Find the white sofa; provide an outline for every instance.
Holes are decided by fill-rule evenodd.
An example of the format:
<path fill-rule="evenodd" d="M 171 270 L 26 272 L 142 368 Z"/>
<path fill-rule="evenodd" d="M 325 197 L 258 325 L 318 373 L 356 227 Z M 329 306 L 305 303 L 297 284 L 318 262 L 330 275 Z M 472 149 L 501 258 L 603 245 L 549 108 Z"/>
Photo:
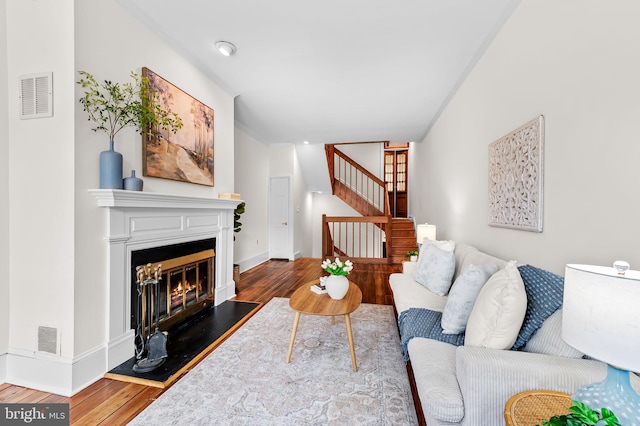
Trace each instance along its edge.
<path fill-rule="evenodd" d="M 428 426 L 441 425 L 504 425 L 504 405 L 512 395 L 526 390 L 545 389 L 570 393 L 583 385 L 604 379 L 606 372 L 606 365 L 600 362 L 581 358 L 581 354 L 560 340 L 561 310 L 547 319 L 527 344 L 524 350 L 505 350 L 465 345 L 459 346 L 423 337 L 413 337 L 407 345 L 408 353 L 424 417 Z M 447 302 L 447 296 L 438 296 L 414 280 L 417 262 L 404 262 L 402 273 L 392 274 L 389 279 L 397 315 L 410 308 L 424 308 L 442 312 Z M 463 243 L 455 243 L 455 268 L 454 281 L 467 266 L 492 263 L 503 269 L 508 262 L 489 255 Z M 534 353 L 540 347 L 544 353 Z"/>

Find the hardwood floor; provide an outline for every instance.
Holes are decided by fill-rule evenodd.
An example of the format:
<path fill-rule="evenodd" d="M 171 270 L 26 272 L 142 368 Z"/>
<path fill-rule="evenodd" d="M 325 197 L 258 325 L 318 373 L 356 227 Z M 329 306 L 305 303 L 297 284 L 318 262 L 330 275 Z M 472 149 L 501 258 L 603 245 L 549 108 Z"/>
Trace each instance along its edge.
<path fill-rule="evenodd" d="M 70 398 L 8 384 L 0 384 L 0 403 L 70 403 L 70 425 L 125 425 L 166 390 L 142 385 L 102 378 Z M 252 301 L 266 303 L 274 297 L 289 297 L 300 286 L 324 274 L 320 266 L 322 259 L 312 258 L 302 258 L 292 262 L 282 261 L 269 261 L 241 274 L 235 300 Z M 392 266 L 376 264 L 372 265 L 357 264 L 348 278 L 359 286 L 363 295 L 363 303 L 380 304 L 392 304 L 392 297 L 388 282 L 389 273 L 401 271 L 399 265 Z"/>

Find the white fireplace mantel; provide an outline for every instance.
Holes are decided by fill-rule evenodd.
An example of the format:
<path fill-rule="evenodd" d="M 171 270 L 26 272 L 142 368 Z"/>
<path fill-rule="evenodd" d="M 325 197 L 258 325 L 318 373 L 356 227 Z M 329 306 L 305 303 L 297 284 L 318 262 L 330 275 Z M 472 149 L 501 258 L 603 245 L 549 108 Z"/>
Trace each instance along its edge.
<path fill-rule="evenodd" d="M 188 196 L 147 192 L 110 189 L 92 189 L 88 191 L 97 199 L 98 206 L 103 207 L 128 208 L 166 208 L 211 209 L 229 209 L 234 210 L 241 201 L 237 200 Z"/>
<path fill-rule="evenodd" d="M 234 200 L 165 194 L 137 191 L 102 189 L 91 189 L 90 193 L 95 197 L 98 206 L 107 209 L 106 227 L 107 261 L 106 267 L 109 292 L 107 311 L 109 316 L 108 335 L 107 371 L 132 358 L 134 351 L 134 332 L 131 328 L 131 255 L 133 251 L 211 238 L 216 238 L 215 257 L 215 305 L 235 296 L 235 284 L 232 278 L 233 266 L 233 236 L 234 210 L 242 200 Z"/>

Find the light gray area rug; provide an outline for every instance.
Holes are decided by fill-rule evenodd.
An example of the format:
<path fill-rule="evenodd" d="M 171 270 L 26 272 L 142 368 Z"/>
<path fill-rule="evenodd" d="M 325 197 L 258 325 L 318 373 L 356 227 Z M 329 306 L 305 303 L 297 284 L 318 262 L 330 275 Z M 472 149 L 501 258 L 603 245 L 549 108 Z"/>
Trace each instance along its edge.
<path fill-rule="evenodd" d="M 413 425 L 417 422 L 406 369 L 402 357 L 395 317 L 391 306 L 363 304 L 351 315 L 358 371 L 353 371 L 343 316 L 337 318 L 333 326 L 330 317 L 306 315 L 301 316 L 290 364 L 285 363 L 294 315 L 287 298 L 274 298 L 213 352 L 163 394 L 132 421 L 131 425 L 387 425 Z"/>

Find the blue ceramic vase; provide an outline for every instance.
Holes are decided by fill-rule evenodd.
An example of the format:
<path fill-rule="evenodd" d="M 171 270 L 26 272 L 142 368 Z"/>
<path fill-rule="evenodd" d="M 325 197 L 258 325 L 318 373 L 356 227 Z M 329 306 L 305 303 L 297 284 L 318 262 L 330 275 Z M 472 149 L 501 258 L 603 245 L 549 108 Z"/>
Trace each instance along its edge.
<path fill-rule="evenodd" d="M 100 153 L 100 189 L 123 189 L 123 156 L 114 150 L 114 141 L 110 140 L 109 150 Z"/>
<path fill-rule="evenodd" d="M 143 187 L 143 183 L 142 179 L 136 177 L 135 172 L 135 170 L 131 170 L 131 176 L 123 179 L 123 186 L 125 190 L 138 191 L 142 191 Z"/>

